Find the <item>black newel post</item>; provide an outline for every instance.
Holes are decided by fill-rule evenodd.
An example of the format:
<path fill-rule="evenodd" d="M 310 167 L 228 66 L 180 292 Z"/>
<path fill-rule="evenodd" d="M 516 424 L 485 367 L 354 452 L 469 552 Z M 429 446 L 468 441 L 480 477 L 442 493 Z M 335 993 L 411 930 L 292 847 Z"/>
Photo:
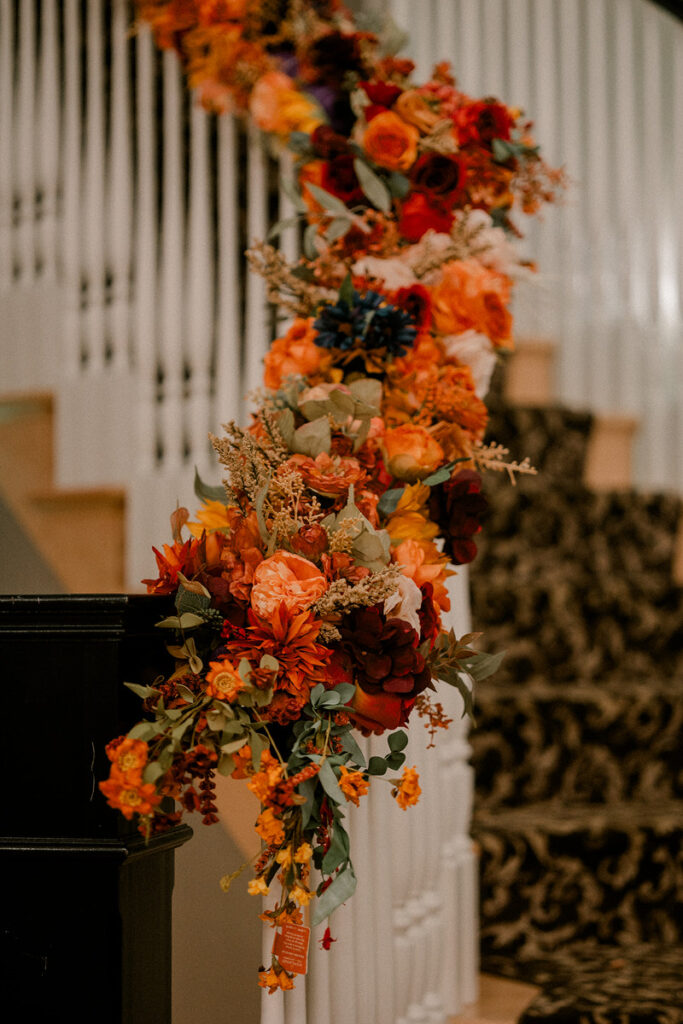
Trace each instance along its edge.
<path fill-rule="evenodd" d="M 75 1024 L 171 1024 L 171 904 L 175 848 L 188 839 L 192 831 L 184 825 L 146 843 L 133 826 L 108 807 L 96 784 L 109 774 L 104 744 L 126 731 L 140 716 L 140 700 L 122 685 L 124 681 L 150 682 L 166 668 L 164 648 L 154 624 L 169 610 L 165 599 L 139 596 L 0 597 L 0 655 L 2 704 L 0 734 L 0 761 L 3 792 L 0 825 L 0 1011 L 16 1010 L 27 1023 L 44 1019 L 68 1019 Z"/>

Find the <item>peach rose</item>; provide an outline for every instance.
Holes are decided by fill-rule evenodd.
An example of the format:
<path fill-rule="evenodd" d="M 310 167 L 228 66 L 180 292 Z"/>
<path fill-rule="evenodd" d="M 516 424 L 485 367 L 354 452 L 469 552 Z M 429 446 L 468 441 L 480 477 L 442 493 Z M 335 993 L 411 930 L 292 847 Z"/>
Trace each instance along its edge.
<path fill-rule="evenodd" d="M 294 81 L 284 73 L 271 70 L 259 78 L 252 92 L 249 106 L 251 114 L 256 124 L 264 131 L 286 136 L 295 131 L 310 133 L 324 121 L 318 106 L 296 87 Z"/>
<path fill-rule="evenodd" d="M 329 455 L 323 452 L 314 458 L 300 454 L 293 454 L 284 465 L 286 469 L 292 469 L 299 473 L 306 485 L 319 494 L 328 497 L 336 497 L 346 494 L 352 484 L 356 484 L 367 475 L 357 459 L 351 456 Z"/>
<path fill-rule="evenodd" d="M 433 108 L 422 94 L 416 90 L 407 90 L 400 95 L 394 104 L 394 108 L 401 118 L 424 134 L 428 134 L 441 119 L 441 115 L 435 112 Z"/>
<path fill-rule="evenodd" d="M 314 341 L 318 333 L 313 326 L 314 317 L 305 319 L 297 318 L 283 337 L 276 339 L 264 359 L 265 368 L 264 383 L 269 388 L 277 390 L 288 376 L 304 376 L 309 377 L 329 363 L 329 357 L 325 350 L 317 346 Z"/>
<path fill-rule="evenodd" d="M 367 127 L 362 140 L 363 148 L 370 159 L 376 164 L 389 170 L 404 172 L 410 169 L 417 156 L 418 130 L 390 110 L 375 116 Z"/>
<path fill-rule="evenodd" d="M 473 260 L 457 260 L 446 264 L 443 268 L 441 280 L 432 291 L 432 311 L 435 329 L 442 335 L 460 334 L 470 329 L 485 334 L 496 347 L 512 347 L 511 331 L 512 327 L 512 318 L 508 308 L 510 300 L 510 285 L 507 278 Z"/>
<path fill-rule="evenodd" d="M 284 602 L 288 612 L 295 614 L 308 608 L 323 595 L 327 588 L 325 577 L 309 559 L 284 551 L 280 551 L 261 562 L 254 573 L 254 583 L 251 594 L 251 605 L 256 614 L 262 618 L 269 619 Z"/>
<path fill-rule="evenodd" d="M 418 425 L 407 423 L 386 431 L 381 443 L 389 472 L 398 479 L 413 481 L 426 477 L 437 469 L 445 460 L 443 449 L 425 428 Z"/>
<path fill-rule="evenodd" d="M 445 582 L 450 573 L 447 569 L 447 558 L 442 555 L 431 541 L 408 538 L 392 549 L 392 560 L 401 566 L 402 574 L 412 580 L 419 588 L 427 582 L 433 585 L 433 600 L 443 611 L 450 610 L 450 601 Z"/>

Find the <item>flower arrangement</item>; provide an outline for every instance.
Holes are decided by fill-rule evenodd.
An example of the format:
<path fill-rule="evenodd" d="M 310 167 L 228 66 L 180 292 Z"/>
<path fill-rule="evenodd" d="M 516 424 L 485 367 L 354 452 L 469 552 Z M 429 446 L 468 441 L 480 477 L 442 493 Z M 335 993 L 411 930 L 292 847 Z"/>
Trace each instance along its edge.
<path fill-rule="evenodd" d="M 193 521 L 185 508 L 172 515 L 173 542 L 156 551 L 158 575 L 145 582 L 150 593 L 174 595 L 176 613 L 161 622 L 176 669 L 151 687 L 128 684 L 143 699 L 146 718 L 108 746 L 111 776 L 99 786 L 109 802 L 148 835 L 179 821 L 183 811 L 199 811 L 207 825 L 216 821 L 214 774 L 245 780 L 262 805 L 255 827 L 261 841 L 248 891 L 262 895 L 279 882 L 279 899 L 266 915 L 278 935 L 271 964 L 260 970 L 260 984 L 270 990 L 291 988 L 296 970 L 281 936 L 303 926 L 303 909 L 311 902 L 311 923 L 323 922 L 356 888 L 344 811 L 364 797 L 371 782 L 387 782 L 402 809 L 418 801 L 418 772 L 406 765 L 408 719 L 422 717 L 431 737 L 450 723 L 438 699 L 438 685 L 456 686 L 471 712 L 471 683 L 493 671 L 501 658 L 476 652 L 473 633 L 459 638 L 441 625 L 450 604 L 445 582 L 455 565 L 471 562 L 487 504 L 480 485 L 482 471 L 534 472 L 527 462 L 509 462 L 504 448 L 482 443 L 488 417 L 484 399 L 497 353 L 512 346 L 511 292 L 515 278 L 531 272 L 515 250 L 513 211 L 534 212 L 562 186 L 562 175 L 544 165 L 520 113 L 493 99 L 474 100 L 460 91 L 445 64 L 421 87 L 411 83 L 412 63 L 382 53 L 379 35 L 358 29 L 336 0 L 265 2 L 243 0 L 140 0 L 139 17 L 150 22 L 160 45 L 176 49 L 203 104 L 247 115 L 296 156 L 292 198 L 303 227 L 304 257 L 291 265 L 270 242 L 259 242 L 247 253 L 252 267 L 267 280 L 269 295 L 291 318 L 265 357 L 264 385 L 248 428 L 228 423 L 225 436 L 211 438 L 225 474 L 223 489 L 196 482 L 202 505 Z M 354 735 L 387 734 L 387 754 L 366 759 Z"/>

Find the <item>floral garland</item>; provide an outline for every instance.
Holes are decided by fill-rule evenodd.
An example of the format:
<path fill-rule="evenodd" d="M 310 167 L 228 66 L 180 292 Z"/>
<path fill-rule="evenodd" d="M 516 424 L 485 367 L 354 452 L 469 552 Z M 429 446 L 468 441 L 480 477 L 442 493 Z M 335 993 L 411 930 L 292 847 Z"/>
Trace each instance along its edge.
<path fill-rule="evenodd" d="M 506 450 L 482 442 L 487 420 L 484 398 L 497 353 L 512 346 L 511 292 L 514 280 L 531 272 L 514 247 L 513 211 L 534 212 L 562 186 L 562 174 L 545 166 L 520 114 L 494 99 L 475 100 L 462 93 L 443 64 L 422 87 L 411 83 L 412 62 L 383 53 L 379 35 L 356 29 L 348 12 L 334 0 L 139 0 L 139 16 L 152 25 L 159 46 L 175 48 L 203 104 L 244 114 L 296 155 L 292 201 L 304 227 L 305 257 L 291 266 L 271 244 L 259 243 L 248 254 L 251 265 L 268 283 L 269 299 L 294 316 L 265 358 L 264 388 L 248 429 L 229 423 L 226 436 L 212 439 L 225 473 L 224 489 L 196 483 L 203 504 L 192 522 L 186 508 L 172 515 L 173 543 L 156 552 L 158 576 L 145 582 L 150 593 L 175 595 L 176 614 L 163 620 L 176 670 L 150 687 L 128 684 L 143 700 L 147 717 L 107 747 L 112 774 L 100 787 L 110 803 L 148 835 L 180 821 L 183 811 L 200 811 L 206 824 L 215 823 L 214 773 L 244 779 L 263 807 L 254 826 L 262 842 L 248 891 L 264 895 L 277 880 L 282 889 L 268 917 L 277 934 L 272 962 L 259 970 L 259 983 L 270 990 L 291 988 L 298 969 L 282 936 L 303 926 L 302 910 L 315 898 L 310 923 L 321 923 L 353 893 L 356 884 L 343 814 L 349 802 L 358 805 L 372 780 L 385 777 L 402 809 L 416 803 L 420 792 L 417 771 L 405 765 L 406 725 L 411 715 L 423 718 L 431 737 L 449 724 L 434 683 L 456 686 L 471 711 L 471 683 L 493 672 L 500 658 L 474 651 L 475 634 L 458 638 L 440 624 L 448 607 L 448 565 L 471 562 L 486 505 L 480 471 L 533 472 L 527 463 L 506 462 Z M 387 755 L 366 760 L 353 734 L 388 733 Z M 168 811 L 163 798 L 175 800 L 181 809 Z M 321 877 L 313 886 L 311 864 Z"/>

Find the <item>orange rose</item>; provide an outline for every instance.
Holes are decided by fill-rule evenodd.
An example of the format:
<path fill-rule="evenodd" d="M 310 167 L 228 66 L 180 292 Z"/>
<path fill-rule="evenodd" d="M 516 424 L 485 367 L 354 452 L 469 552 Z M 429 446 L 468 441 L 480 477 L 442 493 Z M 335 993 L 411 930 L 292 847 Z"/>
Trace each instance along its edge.
<path fill-rule="evenodd" d="M 365 472 L 356 458 L 348 456 L 329 455 L 323 452 L 314 458 L 300 454 L 293 454 L 283 466 L 288 470 L 294 469 L 302 478 L 305 484 L 317 493 L 327 497 L 337 497 L 347 493 L 351 485 L 365 477 Z"/>
<path fill-rule="evenodd" d="M 457 260 L 444 265 L 441 280 L 432 293 L 432 311 L 435 329 L 442 335 L 459 334 L 471 329 L 486 335 L 497 347 L 512 347 L 511 331 L 512 318 L 507 307 L 510 301 L 510 284 L 506 277 L 472 260 L 463 261 Z"/>
<path fill-rule="evenodd" d="M 416 90 L 408 90 L 400 94 L 393 107 L 403 120 L 416 128 L 423 134 L 428 134 L 439 121 L 440 116 L 427 101 L 425 97 Z"/>
<path fill-rule="evenodd" d="M 321 371 L 329 364 L 330 358 L 324 349 L 316 345 L 314 340 L 318 333 L 313 326 L 314 317 L 305 319 L 297 318 L 283 337 L 276 339 L 264 359 L 265 368 L 264 383 L 269 388 L 277 390 L 288 376 L 303 376 L 310 377 Z"/>
<path fill-rule="evenodd" d="M 448 558 L 442 555 L 431 541 L 424 539 L 418 540 L 408 537 L 392 549 L 392 560 L 401 566 L 402 574 L 413 580 L 419 588 L 428 582 L 433 586 L 433 599 L 442 610 L 446 611 L 450 610 L 450 601 L 445 584 L 446 578 L 453 573 L 446 569 Z"/>
<path fill-rule="evenodd" d="M 252 92 L 249 106 L 251 114 L 256 124 L 264 131 L 286 136 L 295 131 L 300 131 L 309 134 L 323 121 L 319 108 L 295 86 L 294 81 L 284 73 L 276 71 L 270 71 L 260 77 Z"/>
<path fill-rule="evenodd" d="M 308 608 L 321 597 L 327 588 L 326 578 L 309 559 L 284 551 L 279 551 L 259 564 L 253 576 L 254 582 L 251 594 L 251 605 L 257 615 L 265 619 L 271 618 L 283 602 L 288 612 L 295 614 Z"/>
<path fill-rule="evenodd" d="M 412 481 L 426 477 L 437 469 L 445 460 L 443 449 L 425 428 L 414 424 L 406 423 L 387 431 L 380 442 L 382 447 L 389 472 L 397 479 Z"/>
<path fill-rule="evenodd" d="M 377 694 L 369 694 L 357 686 L 348 712 L 359 728 L 366 734 L 373 733 L 380 735 L 387 729 L 394 729 L 404 723 L 406 717 L 404 709 L 405 702 L 400 696 L 381 692 Z"/>
<path fill-rule="evenodd" d="M 417 156 L 417 145 L 419 138 L 419 131 L 390 110 L 374 117 L 367 127 L 362 142 L 365 152 L 374 163 L 389 170 L 404 172 L 410 169 Z"/>

